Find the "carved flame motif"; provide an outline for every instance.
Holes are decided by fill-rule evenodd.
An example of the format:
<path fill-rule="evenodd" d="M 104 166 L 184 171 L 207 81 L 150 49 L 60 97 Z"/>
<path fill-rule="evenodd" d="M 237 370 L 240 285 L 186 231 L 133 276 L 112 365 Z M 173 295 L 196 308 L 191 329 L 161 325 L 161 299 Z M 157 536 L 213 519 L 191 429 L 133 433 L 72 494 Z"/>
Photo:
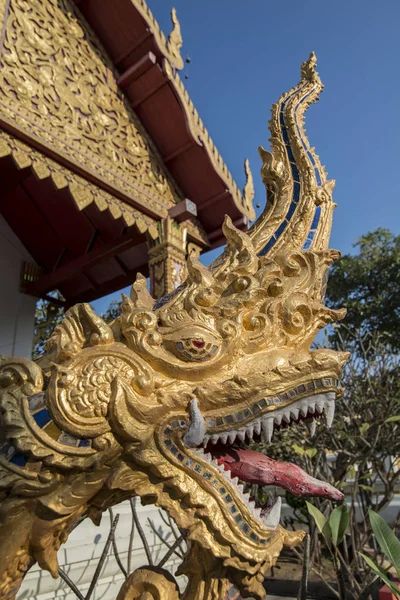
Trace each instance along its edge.
<path fill-rule="evenodd" d="M 224 224 L 227 248 L 209 269 L 192 257 L 188 260 L 188 280 L 171 294 L 154 303 L 141 276 L 133 284 L 130 297 L 123 297 L 121 316 L 108 326 L 86 304 L 73 307 L 48 342 L 44 356 L 36 363 L 23 359 L 8 359 L 1 364 L 1 406 L 4 437 L 0 447 L 1 524 L 0 529 L 0 596 L 11 598 L 33 560 L 57 576 L 57 550 L 83 515 L 97 521 L 106 508 L 134 494 L 167 510 L 189 537 L 189 552 L 179 570 L 190 577 L 184 600 L 224 598 L 232 581 L 244 597 L 264 598 L 263 578 L 283 548 L 300 542 L 303 532 L 286 532 L 279 524 L 280 503 L 259 509 L 250 502 L 235 474 L 239 468 L 252 466 L 254 452 L 245 448 L 245 441 L 261 435 L 267 443 L 278 426 L 303 418 L 310 423 L 315 414 L 324 413 L 329 425 L 333 419 L 335 397 L 340 396 L 338 382 L 346 355 L 329 350 L 309 350 L 318 329 L 345 315 L 324 307 L 323 296 L 329 266 L 339 253 L 328 249 L 333 205 L 331 196 L 332 186 L 303 132 L 303 113 L 322 89 L 313 55 L 302 66 L 300 83 L 273 105 L 271 127 L 273 153 L 261 149 L 262 175 L 268 194 L 267 209 L 247 234 L 236 230 L 228 218 Z M 341 494 L 323 482 L 311 480 L 294 465 L 285 466 L 284 476 L 278 463 L 261 454 L 256 471 L 265 485 L 273 470 L 275 481 L 296 492 L 339 498 Z M 122 587 L 118 600 L 146 597 L 176 599 L 180 596 L 173 581 L 162 573 L 144 569 L 135 573 Z"/>

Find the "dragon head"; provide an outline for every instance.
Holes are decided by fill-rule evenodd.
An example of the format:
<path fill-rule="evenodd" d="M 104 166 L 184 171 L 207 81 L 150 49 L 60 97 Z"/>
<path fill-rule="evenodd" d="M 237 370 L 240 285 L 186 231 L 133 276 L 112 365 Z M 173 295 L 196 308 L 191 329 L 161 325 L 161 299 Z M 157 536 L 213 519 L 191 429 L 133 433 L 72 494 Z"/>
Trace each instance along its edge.
<path fill-rule="evenodd" d="M 253 438 L 269 443 L 276 430 L 304 420 L 312 432 L 317 417 L 324 415 L 329 426 L 332 422 L 345 354 L 326 349 L 309 349 L 319 329 L 344 316 L 343 311 L 334 311 L 323 305 L 328 269 L 339 253 L 328 249 L 333 207 L 331 194 L 333 187 L 303 132 L 303 115 L 308 105 L 316 100 L 322 88 L 312 55 L 302 66 L 302 81 L 273 106 L 270 125 L 273 153 L 261 149 L 262 175 L 268 194 L 265 212 L 246 234 L 236 229 L 227 217 L 223 229 L 228 244 L 220 257 L 208 268 L 189 256 L 187 281 L 172 293 L 155 302 L 148 292 L 145 279 L 139 275 L 129 297 L 123 297 L 121 315 L 109 326 L 96 316 L 86 304 L 71 309 L 47 345 L 47 353 L 40 363 L 49 380 L 45 392 L 32 395 L 26 406 L 33 432 L 38 403 L 43 401 L 60 436 L 43 458 L 49 469 L 104 470 L 103 484 L 90 490 L 85 501 L 91 514 L 133 494 L 165 508 L 188 535 L 191 550 L 182 570 L 190 573 L 191 551 L 200 549 L 218 562 L 218 569 L 238 585 L 243 594 L 264 598 L 262 583 L 265 571 L 275 562 L 284 544 L 291 546 L 302 539 L 302 532 L 289 532 L 279 525 L 280 500 L 270 507 L 257 507 L 243 491 L 243 482 L 277 485 L 300 496 L 319 495 L 338 500 L 343 496 L 326 483 L 315 480 L 294 465 L 281 463 L 246 448 Z"/>

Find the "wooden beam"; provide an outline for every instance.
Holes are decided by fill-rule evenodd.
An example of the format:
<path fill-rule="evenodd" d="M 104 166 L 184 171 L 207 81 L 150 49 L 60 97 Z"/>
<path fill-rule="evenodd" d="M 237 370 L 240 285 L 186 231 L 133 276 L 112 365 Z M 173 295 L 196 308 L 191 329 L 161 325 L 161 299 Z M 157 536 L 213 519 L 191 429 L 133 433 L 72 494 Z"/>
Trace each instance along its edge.
<path fill-rule="evenodd" d="M 197 145 L 195 141 L 193 139 L 189 141 L 189 142 L 170 153 L 167 156 L 163 157 L 164 163 L 167 163 L 184 153 L 193 147 Z"/>
<path fill-rule="evenodd" d="M 215 195 L 208 199 L 206 201 L 199 205 L 198 209 L 201 211 L 207 208 L 208 208 L 225 197 L 225 196 L 230 194 L 230 190 L 226 189 L 224 191 L 216 195 Z"/>
<path fill-rule="evenodd" d="M 140 96 L 135 99 L 131 104 L 133 109 L 134 110 L 155 94 L 162 88 L 168 84 L 168 79 L 163 79 L 154 85 L 153 85 Z M 154 69 L 158 68 L 158 65 L 154 65 Z"/>
<path fill-rule="evenodd" d="M 117 81 L 118 86 L 123 89 L 127 87 L 130 84 L 138 79 L 156 64 L 156 56 L 152 52 L 148 52 L 148 53 L 121 74 Z"/>
<path fill-rule="evenodd" d="M 179 222 L 181 222 L 193 217 L 197 216 L 197 208 L 195 203 L 187 199 L 175 205 L 168 210 L 169 216 Z"/>
<path fill-rule="evenodd" d="M 70 298 L 68 298 L 66 306 L 68 308 L 82 302 L 91 302 L 131 285 L 134 281 L 137 274 L 139 272 L 146 277 L 148 276 L 148 265 L 146 264 L 133 270 L 123 276 L 120 276 L 102 285 L 98 286 L 93 290 L 87 291 L 80 295 Z"/>
<path fill-rule="evenodd" d="M 141 45 L 150 38 L 154 35 L 150 29 L 146 29 L 146 31 L 138 38 L 122 53 L 118 55 L 114 58 L 114 63 L 117 67 L 135 51 Z"/>
<path fill-rule="evenodd" d="M 82 273 L 87 269 L 96 264 L 114 256 L 117 254 L 129 249 L 135 245 L 136 241 L 133 233 L 129 233 L 117 240 L 107 244 L 82 256 L 51 272 L 43 275 L 36 281 L 26 286 L 26 293 L 35 296 L 42 296 L 48 292 L 55 289 L 64 281 L 73 277 L 78 273 Z"/>

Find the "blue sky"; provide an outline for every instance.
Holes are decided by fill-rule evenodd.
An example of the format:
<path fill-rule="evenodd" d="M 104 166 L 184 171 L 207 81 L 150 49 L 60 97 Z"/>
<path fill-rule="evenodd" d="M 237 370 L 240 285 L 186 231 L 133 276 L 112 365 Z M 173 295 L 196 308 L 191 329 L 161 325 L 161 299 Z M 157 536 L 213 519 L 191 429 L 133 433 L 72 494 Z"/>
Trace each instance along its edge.
<path fill-rule="evenodd" d="M 210 134 L 239 186 L 244 184 L 243 162 L 245 157 L 249 158 L 255 180 L 256 198 L 262 209 L 265 203 L 265 190 L 259 176 L 260 162 L 257 150 L 259 144 L 268 147 L 268 122 L 272 104 L 299 79 L 300 65 L 313 49 L 317 55 L 319 73 L 326 87 L 319 102 L 309 108 L 306 118 L 306 127 L 309 138 L 327 169 L 329 176 L 337 181 L 334 196 L 337 206 L 330 245 L 344 253 L 352 251 L 352 245 L 359 236 L 378 227 L 386 227 L 396 234 L 400 233 L 399 163 L 400 123 L 400 2 L 393 0 L 302 1 L 242 0 L 172 0 L 177 11 L 184 42 L 182 53 L 191 59 L 181 76 L 188 75 L 184 83 Z M 147 0 L 151 10 L 166 34 L 170 31 L 170 0 Z M 110 297 L 92 303 L 98 312 L 102 312 L 108 305 Z"/>

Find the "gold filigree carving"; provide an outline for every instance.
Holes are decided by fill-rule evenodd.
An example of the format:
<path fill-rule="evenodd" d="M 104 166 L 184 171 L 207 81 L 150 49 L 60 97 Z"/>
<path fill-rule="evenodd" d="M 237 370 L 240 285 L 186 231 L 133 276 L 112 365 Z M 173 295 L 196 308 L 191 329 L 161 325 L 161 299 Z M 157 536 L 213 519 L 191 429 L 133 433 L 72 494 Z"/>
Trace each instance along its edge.
<path fill-rule="evenodd" d="M 123 585 L 117 597 L 117 600 L 179 600 L 179 589 L 175 581 L 167 571 L 154 567 L 137 569 L 133 574 L 131 574 Z"/>
<path fill-rule="evenodd" d="M 174 7 L 171 12 L 171 19 L 173 26 L 172 30 L 168 37 L 167 47 L 171 57 L 172 57 L 171 63 L 173 64 L 178 68 L 182 68 L 183 62 L 180 51 L 183 42 L 181 34 L 181 30 L 179 21 L 177 17 L 176 9 Z"/>
<path fill-rule="evenodd" d="M 0 73 L 0 112 L 5 120 L 28 136 L 60 155 L 70 163 L 86 170 L 91 176 L 122 194 L 137 204 L 152 208 L 159 215 L 165 215 L 166 208 L 182 200 L 174 182 L 163 168 L 161 159 L 138 119 L 118 88 L 114 69 L 103 49 L 82 18 L 78 17 L 74 3 L 68 0 L 48 0 L 44 3 L 25 0 L 12 0 L 7 21 Z"/>
<path fill-rule="evenodd" d="M 181 600 L 208 600 L 224 597 L 232 581 L 244 597 L 265 598 L 264 575 L 276 561 L 284 546 L 292 547 L 302 539 L 304 532 L 288 532 L 280 525 L 264 519 L 251 507 L 234 479 L 227 478 L 217 463 L 201 450 L 209 441 L 242 439 L 271 416 L 296 409 L 297 400 L 313 403 L 313 413 L 318 400 L 331 403 L 342 395 L 338 383 L 347 354 L 325 349 L 311 350 L 311 344 L 318 330 L 345 314 L 324 306 L 324 291 L 328 267 L 340 254 L 327 248 L 331 222 L 332 199 L 319 162 L 305 140 L 297 106 L 308 93 L 308 101 L 316 99 L 320 85 L 313 56 L 303 67 L 301 83 L 280 99 L 281 124 L 276 123 L 277 108 L 273 114 L 274 153 L 264 153 L 263 175 L 272 204 L 248 234 L 236 229 L 228 217 L 223 228 L 228 247 L 210 269 L 200 263 L 193 252 L 188 257 L 186 282 L 154 303 L 143 277 L 137 277 L 129 297 L 123 296 L 120 316 L 108 326 L 85 304 L 70 309 L 48 343 L 45 354 L 35 363 L 26 359 L 4 359 L 0 364 L 0 414 L 4 443 L 0 447 L 0 484 L 2 488 L 0 519 L 0 587 L 4 597 L 15 592 L 25 571 L 34 560 L 53 574 L 57 574 L 57 550 L 74 524 L 87 514 L 97 523 L 103 510 L 128 497 L 140 496 L 144 504 L 153 503 L 165 509 L 187 535 L 190 545 L 178 572 L 191 578 Z M 158 572 L 146 570 L 131 576 L 122 589 L 118 599 L 179 598 L 173 581 Z M 184 253 L 186 245 L 184 228 L 167 219 L 159 224 L 159 238 L 149 244 L 155 260 L 173 257 L 172 250 Z M 281 238 L 270 241 L 270 231 L 287 218 L 287 207 L 296 183 L 302 184 L 292 215 L 300 231 L 279 225 Z M 310 228 L 315 233 L 306 248 Z"/>
<path fill-rule="evenodd" d="M 83 210 L 87 206 L 94 202 L 100 211 L 108 210 L 114 219 L 122 218 L 128 228 L 135 224 L 141 233 L 148 232 L 153 239 L 158 235 L 156 221 L 132 206 L 122 201 L 59 164 L 23 142 L 3 131 L 0 131 L 0 158 L 10 155 L 19 169 L 30 167 L 39 179 L 51 178 L 57 189 L 68 188 L 79 210 Z M 145 196 L 141 198 L 145 203 Z"/>
<path fill-rule="evenodd" d="M 158 226 L 159 234 L 157 238 L 148 241 L 150 279 L 151 283 L 151 291 L 154 297 L 158 298 L 171 292 L 182 284 L 186 278 L 186 265 L 187 231 L 186 222 L 181 224 L 168 217 L 160 222 Z"/>
<path fill-rule="evenodd" d="M 171 19 L 173 27 L 167 41 L 152 13 L 144 0 L 131 0 L 132 3 L 149 25 L 157 44 L 168 61 L 177 69 L 182 69 L 184 65 L 180 50 L 182 45 L 182 39 L 180 26 L 175 9 L 172 9 L 171 14 Z"/>
<path fill-rule="evenodd" d="M 316 70 L 316 54 L 311 53 L 310 58 L 301 65 L 301 79 L 299 84 L 283 95 L 272 107 L 270 125 L 272 153 L 259 147 L 260 156 L 263 162 L 261 174 L 267 189 L 268 202 L 262 215 L 250 230 L 250 236 L 257 250 L 262 252 L 267 247 L 270 255 L 288 248 L 304 246 L 319 251 L 328 247 L 332 221 L 332 216 L 335 205 L 332 199 L 332 192 L 335 184 L 334 180 L 327 180 L 327 174 L 315 151 L 310 145 L 304 129 L 304 114 L 308 107 L 317 100 L 324 87 Z"/>

